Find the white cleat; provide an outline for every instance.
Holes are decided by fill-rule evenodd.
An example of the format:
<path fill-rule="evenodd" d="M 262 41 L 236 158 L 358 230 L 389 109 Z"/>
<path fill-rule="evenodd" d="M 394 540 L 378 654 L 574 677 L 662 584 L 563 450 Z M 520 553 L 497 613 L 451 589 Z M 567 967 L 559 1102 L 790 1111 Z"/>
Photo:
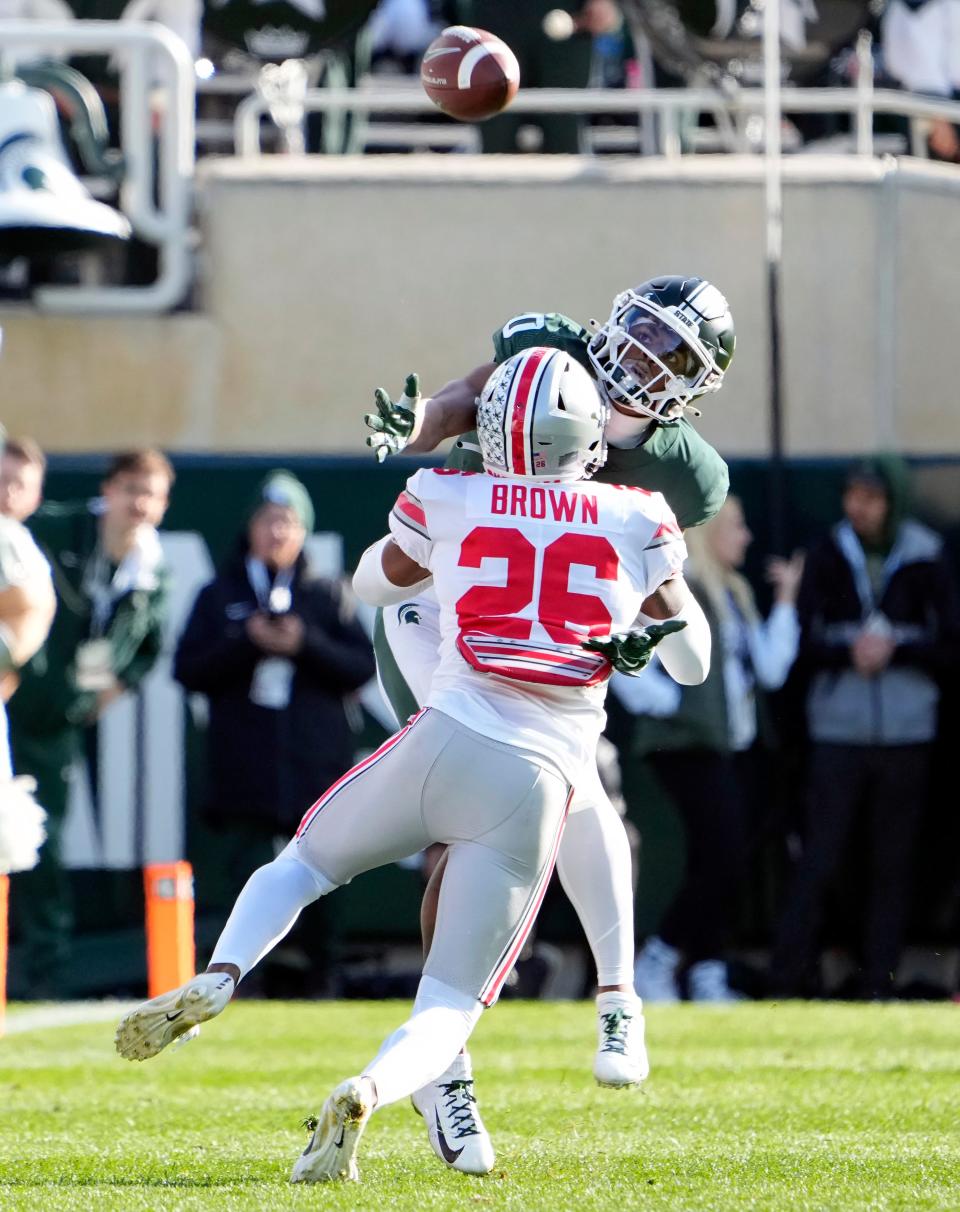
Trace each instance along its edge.
<path fill-rule="evenodd" d="M 313 1128 L 312 1136 L 305 1150 L 295 1163 L 291 1176 L 291 1182 L 320 1182 L 338 1179 L 356 1182 L 359 1178 L 356 1154 L 360 1139 L 373 1110 L 370 1082 L 359 1076 L 343 1081 L 328 1098 L 315 1122 L 310 1124 Z"/>
<path fill-rule="evenodd" d="M 614 992 L 599 995 L 597 999 L 598 1025 L 598 1047 L 594 1060 L 593 1071 L 598 1084 L 608 1087 L 625 1087 L 637 1085 L 646 1079 L 649 1073 L 649 1064 L 644 1039 L 645 1027 L 641 1001 L 629 994 Z"/>
<path fill-rule="evenodd" d="M 226 972 L 201 973 L 179 988 L 145 1002 L 128 1013 L 118 1025 L 115 1036 L 116 1051 L 125 1059 L 142 1061 L 153 1057 L 174 1041 L 182 1038 L 183 1042 L 195 1036 L 201 1023 L 221 1013 L 232 997 L 235 987 L 233 977 Z"/>
<path fill-rule="evenodd" d="M 411 1099 L 415 1110 L 424 1118 L 430 1142 L 435 1152 L 450 1168 L 469 1174 L 487 1174 L 495 1165 L 495 1155 L 490 1137 L 481 1119 L 476 1103 L 470 1060 L 468 1054 L 460 1054 L 440 1077 L 414 1094 Z"/>

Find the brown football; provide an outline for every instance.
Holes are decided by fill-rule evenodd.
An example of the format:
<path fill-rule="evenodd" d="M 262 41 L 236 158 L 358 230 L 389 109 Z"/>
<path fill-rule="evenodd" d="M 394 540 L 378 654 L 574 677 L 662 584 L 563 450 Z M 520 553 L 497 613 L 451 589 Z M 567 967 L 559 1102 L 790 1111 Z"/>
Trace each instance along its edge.
<path fill-rule="evenodd" d="M 495 35 L 481 29 L 461 25 L 445 28 L 425 51 L 421 66 L 421 82 L 426 93 L 443 112 L 454 118 L 465 121 L 480 121 L 501 112 L 512 101 L 519 87 L 519 65 L 511 49 Z"/>

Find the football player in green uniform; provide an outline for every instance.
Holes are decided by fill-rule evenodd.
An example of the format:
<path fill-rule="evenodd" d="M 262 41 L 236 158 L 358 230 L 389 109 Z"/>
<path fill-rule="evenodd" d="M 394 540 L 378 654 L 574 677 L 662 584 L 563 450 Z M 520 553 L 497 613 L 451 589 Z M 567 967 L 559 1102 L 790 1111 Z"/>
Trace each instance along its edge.
<path fill-rule="evenodd" d="M 380 460 L 397 451 L 427 452 L 446 438 L 459 435 L 447 463 L 460 470 L 481 470 L 479 441 L 473 429 L 477 395 L 495 366 L 528 346 L 561 348 L 592 372 L 610 410 L 605 430 L 608 457 L 595 479 L 663 493 L 683 528 L 699 525 L 719 511 L 728 491 L 728 473 L 724 461 L 685 418 L 696 399 L 719 389 L 734 352 L 735 330 L 726 300 L 715 287 L 699 278 L 668 276 L 650 280 L 615 297 L 609 320 L 590 331 L 564 315 L 533 313 L 516 316 L 493 335 L 494 360 L 447 384 L 431 400 L 420 399 L 416 375 L 408 376 L 405 394 L 395 403 L 381 388 L 376 392 L 377 412 L 365 418 L 373 433 L 366 439 Z M 644 1043 L 642 1008 L 633 990 L 634 940 L 630 849 L 624 825 L 603 789 L 595 767 L 585 772 L 577 787 L 557 861 L 561 882 L 581 921 L 598 969 L 598 1048 L 594 1063 L 595 1079 L 605 1086 L 627 1086 L 642 1082 L 649 1070 Z M 379 679 L 400 723 L 424 704 L 438 657 L 438 607 L 430 592 L 378 613 L 374 636 Z M 413 1098 L 424 1117 L 434 1149 L 454 1169 L 483 1173 L 494 1166 L 493 1148 L 477 1111 L 469 1056 L 464 1052 L 444 1075 Z M 444 867 L 442 858 L 428 884 L 422 912 L 425 950 L 429 948 Z"/>

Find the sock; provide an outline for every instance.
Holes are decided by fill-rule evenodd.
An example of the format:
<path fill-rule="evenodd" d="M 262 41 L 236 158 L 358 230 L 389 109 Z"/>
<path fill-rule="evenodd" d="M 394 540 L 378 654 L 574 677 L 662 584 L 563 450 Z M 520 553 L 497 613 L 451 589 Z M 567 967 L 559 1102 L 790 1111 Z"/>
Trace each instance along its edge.
<path fill-rule="evenodd" d="M 280 856 L 253 873 L 239 895 L 210 960 L 211 964 L 235 964 L 240 970 L 241 978 L 289 932 L 303 908 L 336 886 L 285 850 Z"/>
<path fill-rule="evenodd" d="M 483 1011 L 482 1005 L 477 999 L 425 975 L 420 982 L 412 1016 L 384 1042 L 375 1058 L 363 1071 L 363 1076 L 372 1080 L 376 1087 L 378 1108 L 403 1099 L 436 1079 L 455 1061 Z"/>
<path fill-rule="evenodd" d="M 435 1080 L 434 1084 L 444 1081 L 472 1080 L 472 1062 L 469 1054 L 464 1048 Z"/>
<path fill-rule="evenodd" d="M 639 1014 L 642 1010 L 642 1000 L 633 992 L 624 992 L 615 990 L 597 995 L 596 1000 L 597 1011 L 601 1014 L 610 1013 L 620 1009 L 627 1009 Z"/>
<path fill-rule="evenodd" d="M 632 986 L 634 970 L 634 900 L 629 840 L 622 822 L 597 781 L 591 805 L 574 809 L 568 817 L 558 854 L 557 869 L 563 888 L 574 907 L 582 925 L 597 967 L 597 983 L 602 986 L 625 984 Z"/>

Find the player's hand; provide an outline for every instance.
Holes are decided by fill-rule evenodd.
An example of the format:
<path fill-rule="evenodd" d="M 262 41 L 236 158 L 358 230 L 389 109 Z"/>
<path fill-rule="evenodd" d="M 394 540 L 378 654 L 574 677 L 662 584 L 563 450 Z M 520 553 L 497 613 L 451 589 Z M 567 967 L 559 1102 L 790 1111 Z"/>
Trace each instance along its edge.
<path fill-rule="evenodd" d="M 613 634 L 606 640 L 593 639 L 583 642 L 582 647 L 588 650 L 598 652 L 607 658 L 616 671 L 635 677 L 647 666 L 657 645 L 666 637 L 685 628 L 687 624 L 682 620 L 669 620 L 663 623 L 650 624 L 639 630 Z"/>
<path fill-rule="evenodd" d="M 374 393 L 377 412 L 364 415 L 365 424 L 374 432 L 366 437 L 366 444 L 373 449 L 378 462 L 382 462 L 390 455 L 400 453 L 415 435 L 421 398 L 419 387 L 419 377 L 415 372 L 407 376 L 403 395 L 397 401 L 393 401 L 384 388 L 377 388 Z"/>

